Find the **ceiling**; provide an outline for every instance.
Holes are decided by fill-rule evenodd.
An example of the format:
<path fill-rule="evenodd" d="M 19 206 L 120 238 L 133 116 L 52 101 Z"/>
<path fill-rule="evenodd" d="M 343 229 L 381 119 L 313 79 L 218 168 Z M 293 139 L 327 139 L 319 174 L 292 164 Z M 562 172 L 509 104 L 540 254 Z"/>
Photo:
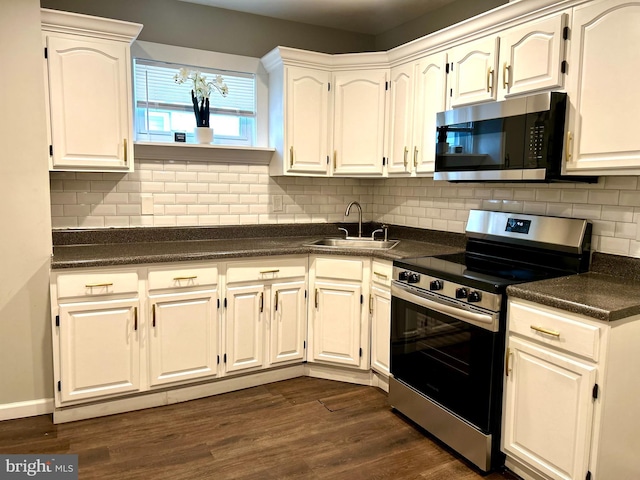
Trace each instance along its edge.
<path fill-rule="evenodd" d="M 382 33 L 452 2 L 456 0 L 180 0 L 182 1 L 287 20 L 320 26 L 373 35 Z"/>

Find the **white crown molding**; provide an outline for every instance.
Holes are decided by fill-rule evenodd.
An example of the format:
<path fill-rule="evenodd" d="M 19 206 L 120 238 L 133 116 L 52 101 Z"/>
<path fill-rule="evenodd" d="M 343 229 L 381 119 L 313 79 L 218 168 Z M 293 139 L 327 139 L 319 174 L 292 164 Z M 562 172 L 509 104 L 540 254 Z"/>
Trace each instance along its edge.
<path fill-rule="evenodd" d="M 446 28 L 386 51 L 343 54 L 326 54 L 278 46 L 261 58 L 267 71 L 286 65 L 306 67 L 332 71 L 374 68 L 387 68 L 419 59 L 426 55 L 447 49 L 453 46 L 492 34 L 535 18 L 569 9 L 588 0 L 521 0 L 514 1 Z"/>
<path fill-rule="evenodd" d="M 41 28 L 46 31 L 53 32 L 87 36 L 91 37 L 125 42 L 130 44 L 136 39 L 143 27 L 142 24 L 98 17 L 68 12 L 46 9 L 41 9 Z"/>

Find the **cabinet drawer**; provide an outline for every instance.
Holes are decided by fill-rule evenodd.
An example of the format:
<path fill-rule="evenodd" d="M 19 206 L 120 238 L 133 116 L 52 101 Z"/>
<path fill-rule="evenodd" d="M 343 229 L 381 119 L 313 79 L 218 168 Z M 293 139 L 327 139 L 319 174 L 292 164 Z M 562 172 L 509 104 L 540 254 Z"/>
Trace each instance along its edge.
<path fill-rule="evenodd" d="M 181 267 L 169 269 L 164 268 L 156 270 L 149 270 L 148 279 L 149 290 L 192 287 L 204 285 L 216 285 L 218 282 L 218 271 L 217 267 Z"/>
<path fill-rule="evenodd" d="M 315 258 L 315 276 L 317 277 L 341 279 L 362 281 L 363 277 L 363 261 L 359 259 L 322 258 Z"/>
<path fill-rule="evenodd" d="M 95 271 L 93 272 L 67 273 L 58 275 L 56 281 L 58 298 L 73 297 L 105 295 L 109 294 L 138 293 L 138 277 L 137 272 L 123 272 Z"/>
<path fill-rule="evenodd" d="M 226 277 L 228 283 L 248 281 L 278 279 L 298 277 L 305 277 L 307 268 L 307 258 L 292 258 L 288 259 L 270 258 L 263 258 L 250 261 L 234 262 L 228 264 Z"/>
<path fill-rule="evenodd" d="M 380 285 L 389 286 L 391 285 L 392 275 L 392 263 L 378 260 L 373 260 L 371 273 L 372 283 Z"/>
<path fill-rule="evenodd" d="M 510 301 L 508 312 L 509 332 L 518 334 L 530 339 L 597 361 L 599 353 L 600 331 L 599 327 L 583 321 L 577 316 L 558 310 L 518 301 Z"/>

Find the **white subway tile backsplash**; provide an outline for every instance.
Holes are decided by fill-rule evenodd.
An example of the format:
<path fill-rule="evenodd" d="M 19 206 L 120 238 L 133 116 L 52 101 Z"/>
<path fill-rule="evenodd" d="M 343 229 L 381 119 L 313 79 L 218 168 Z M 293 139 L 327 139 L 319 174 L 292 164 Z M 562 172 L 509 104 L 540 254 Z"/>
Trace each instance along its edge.
<path fill-rule="evenodd" d="M 594 222 L 593 248 L 607 253 L 640 256 L 640 197 L 638 176 L 601 177 L 597 184 L 491 184 L 471 183 L 451 184 L 426 178 L 362 179 L 343 178 L 269 177 L 268 166 L 144 160 L 136 163 L 136 172 L 128 173 L 51 172 L 50 176 L 52 226 L 57 229 L 78 228 L 295 223 L 354 222 L 355 216 L 344 217 L 345 206 L 354 199 L 363 206 L 365 220 L 463 233 L 470 208 L 587 218 Z M 141 192 L 153 198 L 153 215 L 141 215 Z M 272 212 L 272 195 L 282 195 L 285 212 Z"/>
<path fill-rule="evenodd" d="M 105 201 L 105 195 L 101 193 L 87 193 L 81 192 L 83 193 L 77 193 L 77 204 L 97 204 L 101 203 Z"/>
<path fill-rule="evenodd" d="M 592 204 L 607 205 L 619 205 L 619 196 L 620 192 L 617 190 L 594 190 L 589 192 L 588 197 L 588 202 Z"/>
<path fill-rule="evenodd" d="M 87 216 L 91 214 L 91 205 L 74 205 L 64 204 L 63 207 L 63 212 L 65 216 L 76 217 L 83 217 Z"/>
<path fill-rule="evenodd" d="M 561 191 L 561 201 L 565 203 L 588 203 L 588 198 L 589 190 L 574 190 L 568 189 Z"/>
<path fill-rule="evenodd" d="M 604 183 L 607 189 L 618 190 L 636 190 L 638 187 L 638 177 L 632 176 L 610 176 L 608 177 L 604 177 Z"/>
<path fill-rule="evenodd" d="M 607 205 L 602 206 L 602 220 L 608 220 L 622 222 L 632 222 L 634 214 L 633 207 L 623 207 Z"/>

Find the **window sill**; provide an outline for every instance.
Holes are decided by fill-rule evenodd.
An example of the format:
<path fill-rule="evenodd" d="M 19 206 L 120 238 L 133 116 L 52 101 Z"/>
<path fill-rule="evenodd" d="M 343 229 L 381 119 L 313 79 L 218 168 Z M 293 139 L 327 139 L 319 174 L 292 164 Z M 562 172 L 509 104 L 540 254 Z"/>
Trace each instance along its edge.
<path fill-rule="evenodd" d="M 202 144 L 143 142 L 134 142 L 134 156 L 136 160 L 177 160 L 216 163 L 232 163 L 265 165 L 269 164 L 275 149 L 264 147 L 226 146 Z"/>

